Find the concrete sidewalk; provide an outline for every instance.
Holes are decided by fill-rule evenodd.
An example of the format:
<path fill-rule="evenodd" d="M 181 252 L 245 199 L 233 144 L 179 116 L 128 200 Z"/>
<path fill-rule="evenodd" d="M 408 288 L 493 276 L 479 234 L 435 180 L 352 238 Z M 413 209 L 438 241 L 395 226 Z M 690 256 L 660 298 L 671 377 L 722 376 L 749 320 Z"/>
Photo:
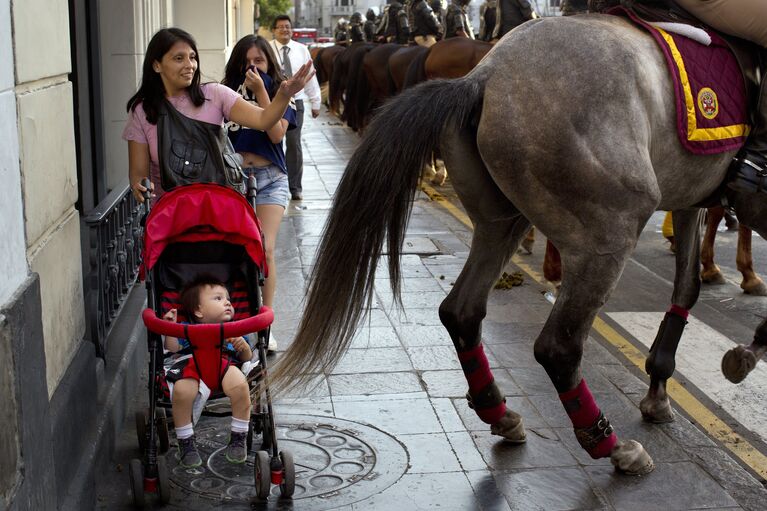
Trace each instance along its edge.
<path fill-rule="evenodd" d="M 642 478 L 617 475 L 608 460 L 591 460 L 577 444 L 569 421 L 545 372 L 534 359 L 532 345 L 551 308 L 541 285 L 527 278 L 521 286 L 492 292 L 483 329 L 485 348 L 496 378 L 511 408 L 523 415 L 528 434 L 527 444 L 512 447 L 493 435 L 467 406 L 465 380 L 451 342 L 439 321 L 436 309 L 457 277 L 468 254 L 471 231 L 420 193 L 413 208 L 403 260 L 403 313 L 394 309 L 387 279 L 378 280 L 375 306 L 341 363 L 307 395 L 278 402 L 275 412 L 281 446 L 293 451 L 297 467 L 297 491 L 292 502 L 279 501 L 277 487 L 268 503 L 248 503 L 254 493 L 252 455 L 246 465 L 234 468 L 221 459 L 229 428 L 229 419 L 202 419 L 195 429 L 208 465 L 191 472 L 176 466 L 173 447 L 168 456 L 174 485 L 172 503 L 164 509 L 366 509 L 403 511 L 417 509 L 466 510 L 541 510 L 598 509 L 618 510 L 765 509 L 767 490 L 727 452 L 678 412 L 676 422 L 662 426 L 643 423 L 637 404 L 647 391 L 646 377 L 599 337 L 589 339 L 585 350 L 583 372 L 598 402 L 621 438 L 640 440 L 656 462 L 656 471 Z M 306 119 L 304 130 L 305 161 L 303 201 L 291 203 L 280 232 L 277 250 L 279 277 L 273 330 L 282 351 L 288 346 L 300 317 L 305 285 L 333 193 L 358 137 L 324 113 L 318 120 Z M 127 472 L 117 470 L 137 454 L 135 431 L 127 427 L 113 472 L 105 474 L 98 488 L 101 509 L 129 509 L 131 504 Z"/>

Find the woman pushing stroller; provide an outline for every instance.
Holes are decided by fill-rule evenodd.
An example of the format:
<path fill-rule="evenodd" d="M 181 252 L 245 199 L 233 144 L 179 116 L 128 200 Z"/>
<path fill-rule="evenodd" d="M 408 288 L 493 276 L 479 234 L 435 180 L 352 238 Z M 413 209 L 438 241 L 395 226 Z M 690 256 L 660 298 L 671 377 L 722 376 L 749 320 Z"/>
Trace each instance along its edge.
<path fill-rule="evenodd" d="M 142 80 L 138 91 L 128 102 L 128 120 L 122 135 L 129 147 L 129 178 L 132 191 L 138 202 L 144 202 L 145 194 L 152 191 L 158 198 L 171 187 L 163 187 L 169 168 L 181 179 L 194 183 L 195 173 L 202 168 L 208 173 L 211 168 L 216 172 L 221 166 L 205 166 L 212 160 L 226 160 L 227 156 L 222 145 L 216 145 L 225 119 L 255 130 L 267 130 L 279 123 L 291 99 L 314 74 L 310 63 L 300 68 L 290 79 L 281 81 L 268 104 L 256 105 L 244 100 L 242 96 L 230 88 L 217 83 L 201 84 L 197 47 L 191 35 L 178 28 L 166 28 L 157 32 L 150 41 L 144 60 Z M 164 348 L 176 353 L 176 363 L 166 372 L 166 380 L 174 385 L 172 404 L 175 429 L 179 444 L 179 458 L 182 465 L 188 467 L 199 466 L 202 461 L 195 447 L 192 425 L 192 407 L 201 378 L 197 371 L 197 362 L 190 356 L 184 357 L 191 348 L 186 340 L 166 336 Z M 251 360 L 253 354 L 251 348 L 243 338 L 228 339 L 221 358 L 220 384 L 232 401 L 232 431 L 226 457 L 232 463 L 243 463 L 247 457 L 246 439 L 251 409 L 249 390 L 244 374 L 236 367 L 236 363 Z M 233 320 L 234 311 L 225 284 L 212 278 L 199 275 L 182 289 L 182 307 L 191 323 L 221 323 Z M 264 87 L 256 70 L 247 70 L 246 77 L 250 85 Z M 166 313 L 164 319 L 175 322 L 178 317 L 176 309 Z M 223 177 L 204 174 L 210 181 L 225 184 Z M 149 191 L 143 182 L 146 178 L 150 178 Z"/>

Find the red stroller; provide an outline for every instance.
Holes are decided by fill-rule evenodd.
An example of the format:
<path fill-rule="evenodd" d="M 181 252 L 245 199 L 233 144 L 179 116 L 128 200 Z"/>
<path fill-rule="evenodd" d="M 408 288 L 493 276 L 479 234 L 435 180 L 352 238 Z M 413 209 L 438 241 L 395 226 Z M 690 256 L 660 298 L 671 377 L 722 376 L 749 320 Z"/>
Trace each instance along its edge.
<path fill-rule="evenodd" d="M 248 179 L 248 201 L 237 191 L 215 184 L 195 184 L 178 187 L 166 193 L 151 210 L 148 194 L 145 198 L 144 246 L 141 272 L 146 282 L 148 305 L 142 315 L 148 331 L 149 366 L 149 411 L 136 413 L 137 432 L 143 458 L 130 460 L 129 471 L 134 504 L 145 505 L 145 493 L 157 493 L 162 504 L 170 501 L 169 474 L 164 454 L 169 448 L 168 418 L 165 409 L 170 407 L 170 401 L 162 390 L 167 390 L 164 379 L 162 334 L 188 339 L 193 348 L 193 359 L 202 380 L 211 390 L 211 398 L 221 397 L 221 354 L 227 338 L 241 336 L 257 332 L 258 374 L 255 380 L 255 394 L 247 440 L 248 451 L 252 448 L 253 434 L 262 434 L 262 444 L 254 459 L 254 473 L 257 497 L 264 499 L 269 495 L 271 484 L 279 485 L 282 496 L 291 497 L 295 488 L 295 471 L 291 452 L 278 450 L 267 378 L 266 348 L 273 312 L 269 307 L 261 306 L 260 286 L 263 282 L 265 259 L 259 222 L 255 214 L 255 178 Z M 174 323 L 160 319 L 167 310 L 177 307 L 179 290 L 201 272 L 214 275 L 227 285 L 235 311 L 234 321 L 215 324 L 190 324 Z"/>

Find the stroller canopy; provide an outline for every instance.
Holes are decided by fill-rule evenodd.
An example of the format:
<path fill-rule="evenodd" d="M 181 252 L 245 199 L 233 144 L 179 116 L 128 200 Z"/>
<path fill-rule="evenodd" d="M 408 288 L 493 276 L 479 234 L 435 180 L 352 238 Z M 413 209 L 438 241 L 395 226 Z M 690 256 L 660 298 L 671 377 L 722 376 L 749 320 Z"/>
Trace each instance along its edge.
<path fill-rule="evenodd" d="M 144 263 L 147 270 L 152 269 L 168 245 L 179 242 L 221 241 L 242 246 L 254 263 L 265 270 L 265 258 L 260 225 L 254 210 L 245 198 L 235 190 L 223 186 L 211 184 L 193 184 L 176 188 L 164 194 L 150 212 L 146 221 L 144 236 Z"/>

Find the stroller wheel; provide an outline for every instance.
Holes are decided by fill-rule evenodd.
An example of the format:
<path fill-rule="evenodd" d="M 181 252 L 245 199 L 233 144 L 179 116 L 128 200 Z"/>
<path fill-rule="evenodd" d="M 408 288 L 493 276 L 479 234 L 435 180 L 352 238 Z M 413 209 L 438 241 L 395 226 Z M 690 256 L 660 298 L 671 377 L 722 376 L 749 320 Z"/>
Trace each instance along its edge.
<path fill-rule="evenodd" d="M 166 410 L 163 408 L 157 408 L 156 412 L 157 412 L 156 418 L 158 439 L 159 439 L 159 451 L 162 455 L 167 452 L 169 448 L 169 431 Z"/>
<path fill-rule="evenodd" d="M 255 478 L 256 494 L 259 499 L 266 500 L 270 492 L 271 479 L 270 458 L 268 452 L 260 450 L 256 454 L 254 466 Z"/>
<path fill-rule="evenodd" d="M 158 480 L 158 492 L 160 501 L 163 505 L 169 503 L 171 498 L 170 483 L 166 459 L 164 456 L 158 456 L 157 460 Z"/>
<path fill-rule="evenodd" d="M 133 498 L 133 502 L 136 507 L 144 507 L 146 502 L 144 492 L 143 469 L 142 462 L 138 459 L 131 459 L 129 466 L 129 474 L 131 487 Z"/>
<path fill-rule="evenodd" d="M 135 414 L 135 420 L 136 430 L 139 447 L 143 456 L 147 449 L 148 440 L 147 433 L 147 422 L 146 413 L 142 411 L 137 411 Z"/>
<path fill-rule="evenodd" d="M 280 489 L 282 497 L 289 498 L 294 494 L 295 488 L 295 468 L 292 453 L 289 451 L 281 451 L 280 456 L 283 467 L 283 479 L 280 485 Z"/>

